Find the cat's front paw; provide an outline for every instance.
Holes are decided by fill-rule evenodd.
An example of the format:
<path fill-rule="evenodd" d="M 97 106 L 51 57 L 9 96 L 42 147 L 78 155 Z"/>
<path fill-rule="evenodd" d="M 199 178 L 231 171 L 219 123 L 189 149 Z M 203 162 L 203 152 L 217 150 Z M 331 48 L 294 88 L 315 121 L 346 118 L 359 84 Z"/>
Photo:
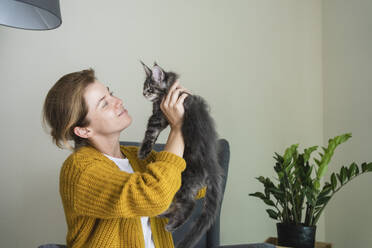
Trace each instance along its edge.
<path fill-rule="evenodd" d="M 138 157 L 141 159 L 145 159 L 151 152 L 152 148 L 152 144 L 150 143 L 146 143 L 142 144 L 142 145 L 138 151 Z"/>
<path fill-rule="evenodd" d="M 165 227 L 166 231 L 171 232 L 172 232 L 176 230 L 176 228 L 174 228 L 172 224 L 167 224 Z"/>
<path fill-rule="evenodd" d="M 138 157 L 141 159 L 145 159 L 147 156 L 148 154 L 149 153 L 143 150 L 139 150 L 138 153 Z"/>
<path fill-rule="evenodd" d="M 161 218 L 165 218 L 169 219 L 169 222 L 167 223 L 171 222 L 174 217 L 174 213 L 170 212 L 164 212 L 160 214 L 157 216 Z"/>
<path fill-rule="evenodd" d="M 164 212 L 160 214 L 159 213 L 158 217 L 165 218 L 169 218 L 171 215 L 172 214 L 168 212 Z"/>
<path fill-rule="evenodd" d="M 167 225 L 166 224 L 165 229 L 169 232 L 173 232 L 179 228 L 181 225 L 182 227 L 183 222 L 181 221 L 177 221 L 177 219 L 175 218 L 171 219 L 174 221 L 169 221 Z"/>

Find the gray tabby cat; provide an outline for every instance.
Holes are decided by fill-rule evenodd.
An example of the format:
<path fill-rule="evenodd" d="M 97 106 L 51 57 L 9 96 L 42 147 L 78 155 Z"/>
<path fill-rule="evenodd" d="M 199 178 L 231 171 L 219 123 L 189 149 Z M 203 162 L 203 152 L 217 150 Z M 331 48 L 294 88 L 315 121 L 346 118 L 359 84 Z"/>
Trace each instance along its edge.
<path fill-rule="evenodd" d="M 220 209 L 222 197 L 222 187 L 224 172 L 218 161 L 217 155 L 218 149 L 217 144 L 217 131 L 216 133 L 214 122 L 209 113 L 209 108 L 206 102 L 200 96 L 190 95 L 184 101 L 184 108 L 185 110 L 182 130 L 185 146 L 183 158 L 185 159 L 187 165 L 185 170 L 182 174 L 182 185 L 179 191 L 177 192 L 169 209 L 159 216 L 169 218 L 166 230 L 171 232 L 175 230 L 183 224 L 191 215 L 196 202 L 195 197 L 199 190 L 205 186 L 207 187 L 204 203 L 204 207 L 200 216 L 192 226 L 191 230 L 177 246 L 177 248 L 190 248 L 197 244 L 202 235 L 211 227 Z M 161 131 L 165 129 L 169 123 L 160 108 L 160 104 L 163 97 L 167 94 L 169 89 L 179 76 L 173 72 L 166 72 L 155 63 L 152 70 L 141 61 L 146 74 L 146 79 L 144 83 L 143 94 L 147 99 L 153 102 L 153 113 L 149 119 L 145 136 L 138 153 L 139 158 L 143 159 L 149 154 Z"/>

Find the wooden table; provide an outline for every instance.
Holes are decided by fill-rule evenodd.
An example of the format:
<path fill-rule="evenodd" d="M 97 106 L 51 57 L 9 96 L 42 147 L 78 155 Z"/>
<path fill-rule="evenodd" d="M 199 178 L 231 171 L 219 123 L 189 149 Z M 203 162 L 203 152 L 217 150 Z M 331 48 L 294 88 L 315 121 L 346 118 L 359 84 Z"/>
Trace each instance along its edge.
<path fill-rule="evenodd" d="M 317 242 L 315 242 L 315 248 L 331 248 L 333 247 L 331 243 Z M 277 238 L 273 237 L 269 237 L 269 238 L 265 240 L 265 242 L 270 244 L 277 245 Z M 276 247 L 281 248 L 288 248 L 286 247 L 280 246 L 276 246 Z"/>
<path fill-rule="evenodd" d="M 219 248 L 277 248 L 277 246 L 271 244 L 265 243 L 258 243 L 254 244 L 245 244 L 231 245 L 227 245 L 219 246 Z"/>

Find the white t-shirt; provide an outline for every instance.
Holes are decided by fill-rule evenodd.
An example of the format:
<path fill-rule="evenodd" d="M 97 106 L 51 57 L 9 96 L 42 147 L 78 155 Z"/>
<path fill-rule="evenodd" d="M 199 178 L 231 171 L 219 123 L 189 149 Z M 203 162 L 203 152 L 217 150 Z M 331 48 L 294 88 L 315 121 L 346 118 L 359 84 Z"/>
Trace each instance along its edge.
<path fill-rule="evenodd" d="M 141 217 L 142 228 L 144 237 L 145 244 L 145 248 L 155 248 L 154 242 L 152 238 L 152 234 L 151 230 L 150 221 L 149 217 L 144 216 L 146 217 Z M 103 154 L 115 163 L 120 169 L 120 170 L 124 171 L 128 173 L 134 173 L 134 172 L 127 158 L 122 159 L 120 158 L 115 158 L 103 153 Z"/>

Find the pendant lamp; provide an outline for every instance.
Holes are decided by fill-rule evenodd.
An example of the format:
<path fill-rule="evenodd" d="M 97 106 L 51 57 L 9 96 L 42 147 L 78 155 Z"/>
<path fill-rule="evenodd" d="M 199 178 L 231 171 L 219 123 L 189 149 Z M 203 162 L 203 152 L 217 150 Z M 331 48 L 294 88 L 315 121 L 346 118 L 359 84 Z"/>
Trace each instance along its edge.
<path fill-rule="evenodd" d="M 54 29 L 60 26 L 62 22 L 59 3 L 59 0 L 0 0 L 0 25 L 22 29 L 33 30 L 49 30 Z"/>

